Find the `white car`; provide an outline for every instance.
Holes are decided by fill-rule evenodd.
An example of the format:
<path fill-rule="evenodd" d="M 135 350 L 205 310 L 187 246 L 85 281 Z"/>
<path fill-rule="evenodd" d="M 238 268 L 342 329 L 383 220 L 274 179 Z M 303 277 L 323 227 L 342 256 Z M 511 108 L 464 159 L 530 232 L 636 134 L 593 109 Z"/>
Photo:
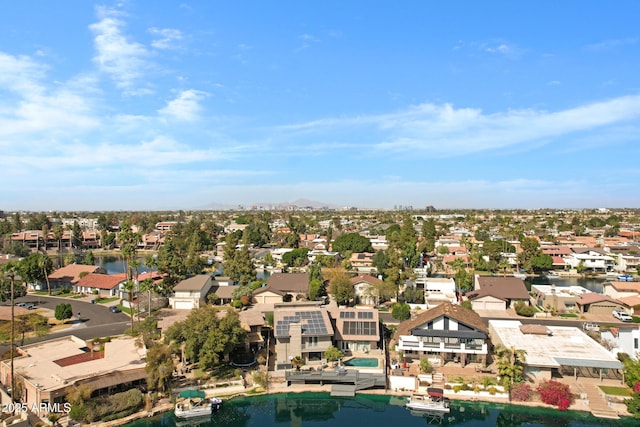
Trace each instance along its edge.
<path fill-rule="evenodd" d="M 633 320 L 632 316 L 631 316 L 625 312 L 616 310 L 615 309 L 612 313 L 613 316 L 621 321 L 626 322 L 630 322 Z"/>

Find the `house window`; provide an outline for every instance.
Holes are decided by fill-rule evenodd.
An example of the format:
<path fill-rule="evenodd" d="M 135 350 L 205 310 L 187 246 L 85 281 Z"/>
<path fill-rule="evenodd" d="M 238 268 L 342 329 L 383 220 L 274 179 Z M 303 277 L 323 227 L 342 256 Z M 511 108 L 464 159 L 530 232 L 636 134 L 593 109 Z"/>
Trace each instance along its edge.
<path fill-rule="evenodd" d="M 638 338 L 634 338 L 634 349 L 638 349 L 639 347 L 639 340 Z"/>
<path fill-rule="evenodd" d="M 444 330 L 449 330 L 449 319 L 448 317 L 444 317 Z"/>
<path fill-rule="evenodd" d="M 343 311 L 344 312 L 340 312 L 340 318 L 343 319 L 354 319 L 355 317 L 355 312 Z"/>
<path fill-rule="evenodd" d="M 307 348 L 311 348 L 318 347 L 318 337 L 316 336 L 312 337 L 307 337 Z"/>

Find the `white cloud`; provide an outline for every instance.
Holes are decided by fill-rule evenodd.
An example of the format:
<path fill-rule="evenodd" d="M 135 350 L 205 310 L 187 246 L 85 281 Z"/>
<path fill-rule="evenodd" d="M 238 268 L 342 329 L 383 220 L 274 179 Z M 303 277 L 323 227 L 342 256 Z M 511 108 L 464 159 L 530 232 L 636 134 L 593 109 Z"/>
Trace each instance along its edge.
<path fill-rule="evenodd" d="M 183 36 L 180 30 L 167 28 L 162 29 L 153 27 L 148 30 L 150 34 L 151 34 L 157 38 L 151 42 L 151 46 L 157 49 L 175 49 L 179 46 L 178 42 L 182 41 Z"/>
<path fill-rule="evenodd" d="M 191 89 L 190 89 L 182 91 L 175 99 L 168 102 L 166 106 L 158 111 L 161 115 L 184 121 L 192 121 L 198 119 L 201 108 L 200 101 L 206 97 L 208 93 Z"/>
<path fill-rule="evenodd" d="M 118 11 L 101 6 L 97 6 L 96 10 L 99 21 L 88 26 L 95 35 L 94 42 L 96 53 L 93 59 L 101 71 L 109 75 L 118 88 L 129 94 L 140 94 L 149 93 L 149 88 L 135 88 L 136 83 L 152 66 L 145 60 L 150 54 L 145 46 L 135 41 L 129 41 L 122 31 L 125 25 L 118 17 L 123 15 Z"/>
<path fill-rule="evenodd" d="M 449 104 L 441 105 L 426 103 L 393 114 L 324 119 L 301 124 L 279 127 L 280 131 L 296 136 L 303 134 L 309 138 L 315 137 L 319 140 L 332 140 L 340 135 L 359 134 L 361 141 L 372 141 L 357 144 L 362 150 L 367 143 L 379 153 L 419 156 L 424 157 L 452 157 L 511 147 L 527 147 L 541 144 L 577 133 L 596 130 L 605 134 L 612 130 L 610 143 L 616 143 L 614 127 L 640 118 L 640 95 L 633 95 L 593 103 L 555 112 L 529 109 L 486 114 L 481 109 L 467 108 L 455 108 Z M 325 150 L 333 150 L 332 143 L 325 143 Z M 343 143 L 335 142 L 339 146 Z"/>
<path fill-rule="evenodd" d="M 636 37 L 627 37 L 629 38 L 614 39 L 604 40 L 604 41 L 588 45 L 585 48 L 592 51 L 599 51 L 610 50 L 619 47 L 636 45 L 640 42 L 640 38 Z"/>
<path fill-rule="evenodd" d="M 0 89 L 27 95 L 28 94 L 38 94 L 42 92 L 43 88 L 40 82 L 44 75 L 48 67 L 35 61 L 27 56 L 13 56 L 0 51 Z"/>

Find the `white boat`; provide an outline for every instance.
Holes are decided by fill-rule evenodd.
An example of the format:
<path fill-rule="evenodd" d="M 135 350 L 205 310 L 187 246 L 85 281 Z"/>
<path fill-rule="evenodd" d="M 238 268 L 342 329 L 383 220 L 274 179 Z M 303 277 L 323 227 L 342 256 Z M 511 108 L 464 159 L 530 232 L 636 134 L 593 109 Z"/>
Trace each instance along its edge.
<path fill-rule="evenodd" d="M 547 279 L 556 279 L 560 278 L 559 274 L 551 272 L 548 272 L 544 274 Z"/>
<path fill-rule="evenodd" d="M 428 388 L 427 394 L 414 394 L 408 398 L 408 403 L 404 406 L 413 411 L 423 411 L 449 413 L 450 411 L 449 400 L 444 397 L 442 389 L 436 388 Z"/>
<path fill-rule="evenodd" d="M 174 411 L 176 418 L 182 419 L 186 419 L 209 416 L 221 408 L 222 400 L 218 398 L 188 398 L 176 403 Z"/>
<path fill-rule="evenodd" d="M 628 274 L 619 274 L 617 277 L 618 280 L 621 281 L 629 282 L 633 281 L 633 276 Z"/>
<path fill-rule="evenodd" d="M 513 273 L 513 277 L 524 279 L 526 279 L 527 275 L 524 273 Z"/>

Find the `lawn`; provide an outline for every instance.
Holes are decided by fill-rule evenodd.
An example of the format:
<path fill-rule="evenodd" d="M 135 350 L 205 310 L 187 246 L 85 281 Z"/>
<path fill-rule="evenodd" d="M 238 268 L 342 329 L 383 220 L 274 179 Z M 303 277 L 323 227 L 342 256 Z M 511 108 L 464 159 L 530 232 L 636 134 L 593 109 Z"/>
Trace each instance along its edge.
<path fill-rule="evenodd" d="M 118 300 L 121 298 L 117 297 L 103 298 L 96 298 L 95 301 L 96 303 L 103 304 Z"/>
<path fill-rule="evenodd" d="M 562 313 L 558 315 L 564 318 L 577 318 L 578 316 L 577 314 L 573 313 Z"/>
<path fill-rule="evenodd" d="M 604 393 L 608 395 L 619 396 L 627 397 L 628 396 L 632 396 L 631 392 L 628 388 L 624 387 L 606 386 L 599 386 L 599 387 Z"/>

